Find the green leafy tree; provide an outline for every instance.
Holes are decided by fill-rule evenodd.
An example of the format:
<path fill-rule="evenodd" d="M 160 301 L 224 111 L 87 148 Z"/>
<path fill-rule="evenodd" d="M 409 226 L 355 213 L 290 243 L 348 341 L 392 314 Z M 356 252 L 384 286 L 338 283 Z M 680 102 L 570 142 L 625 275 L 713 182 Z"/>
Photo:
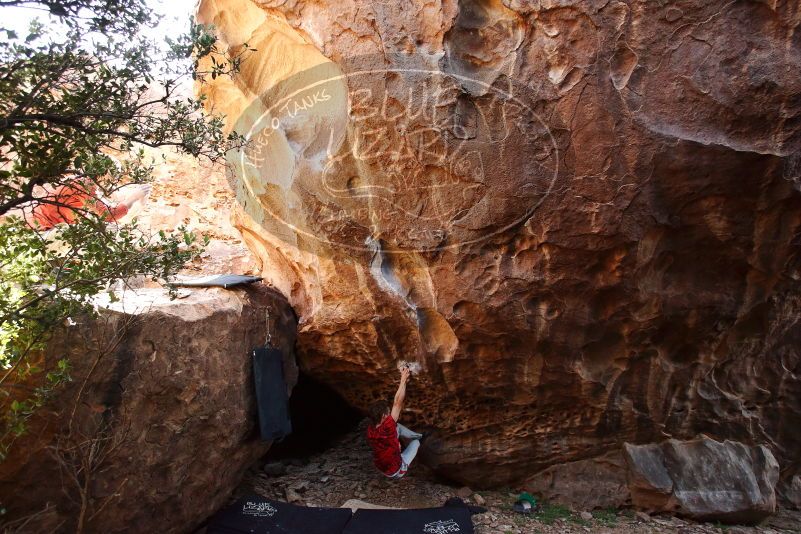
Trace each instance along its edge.
<path fill-rule="evenodd" d="M 164 45 L 147 40 L 141 29 L 155 24 L 154 14 L 143 0 L 0 0 L 0 16 L 8 7 L 36 9 L 49 19 L 47 26 L 35 20 L 25 36 L 4 28 L 0 21 L 0 69 L 0 301 L 0 461 L 15 438 L 26 431 L 26 421 L 60 383 L 69 379 L 70 364 L 64 360 L 41 362 L 41 351 L 53 329 L 71 317 L 92 311 L 92 298 L 112 283 L 140 273 L 161 281 L 167 279 L 200 249 L 194 235 L 182 229 L 150 236 L 134 223 L 111 225 L 108 215 L 95 204 L 130 184 L 149 182 L 156 162 L 147 159 L 143 147 L 171 147 L 185 154 L 217 161 L 228 150 L 241 145 L 241 138 L 223 133 L 222 118 L 203 114 L 201 101 L 186 95 L 186 84 L 236 72 L 248 47 L 233 58 L 216 49 L 212 28 L 195 25 L 185 34 Z M 42 207 L 68 209 L 75 221 L 44 230 L 24 215 Z M 55 194 L 62 185 L 83 192 L 90 200 L 77 207 Z M 210 70 L 199 72 L 198 61 L 210 57 Z"/>

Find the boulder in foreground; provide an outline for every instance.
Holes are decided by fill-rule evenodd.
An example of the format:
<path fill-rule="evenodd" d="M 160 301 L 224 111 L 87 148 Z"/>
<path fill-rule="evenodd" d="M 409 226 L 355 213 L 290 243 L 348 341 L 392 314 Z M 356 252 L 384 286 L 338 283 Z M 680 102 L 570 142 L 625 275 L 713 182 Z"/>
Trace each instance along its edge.
<path fill-rule="evenodd" d="M 776 497 L 775 488 L 779 478 L 779 466 L 769 449 L 764 446 L 751 447 L 735 441 L 720 442 L 705 437 L 690 441 L 669 440 L 659 444 L 636 445 L 624 444 L 624 455 L 628 468 L 632 505 L 653 512 L 673 512 L 698 520 L 715 520 L 733 523 L 757 523 L 776 511 Z"/>
<path fill-rule="evenodd" d="M 28 518 L 24 532 L 189 532 L 225 503 L 247 468 L 268 449 L 257 435 L 250 351 L 265 342 L 267 311 L 271 319 L 272 342 L 290 354 L 296 330 L 295 316 L 283 296 L 261 285 L 235 290 L 195 289 L 185 298 L 171 301 L 163 289 L 142 289 L 124 296 L 120 302 L 106 304 L 97 318 L 80 320 L 57 338 L 48 350 L 48 360 L 65 354 L 73 365 L 72 382 L 32 421 L 30 431 L 14 444 L 10 457 L 0 465 L 0 497 L 11 521 Z M 296 365 L 287 356 L 284 365 L 288 387 L 296 382 Z"/>

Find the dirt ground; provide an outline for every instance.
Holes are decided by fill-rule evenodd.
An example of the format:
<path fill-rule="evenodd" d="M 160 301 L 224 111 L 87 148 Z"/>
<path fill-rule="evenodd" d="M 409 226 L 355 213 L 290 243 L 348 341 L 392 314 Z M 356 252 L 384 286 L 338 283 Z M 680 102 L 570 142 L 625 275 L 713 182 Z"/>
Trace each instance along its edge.
<path fill-rule="evenodd" d="M 638 534 L 642 533 L 711 534 L 781 534 L 801 531 L 801 512 L 782 510 L 759 527 L 731 526 L 707 523 L 696 523 L 669 516 L 650 516 L 630 510 L 598 510 L 592 511 L 572 510 L 559 506 L 545 504 L 538 515 L 524 516 L 510 510 L 517 495 L 511 490 L 473 492 L 469 489 L 442 484 L 423 464 L 413 464 L 407 476 L 399 481 L 390 481 L 374 469 L 361 426 L 357 431 L 347 434 L 326 451 L 303 459 L 294 458 L 260 463 L 249 471 L 234 497 L 254 493 L 270 498 L 314 506 L 338 507 L 351 498 L 382 506 L 408 508 L 441 506 L 448 497 L 459 496 L 471 503 L 486 506 L 487 512 L 473 517 L 477 534 L 565 533 L 603 533 Z"/>

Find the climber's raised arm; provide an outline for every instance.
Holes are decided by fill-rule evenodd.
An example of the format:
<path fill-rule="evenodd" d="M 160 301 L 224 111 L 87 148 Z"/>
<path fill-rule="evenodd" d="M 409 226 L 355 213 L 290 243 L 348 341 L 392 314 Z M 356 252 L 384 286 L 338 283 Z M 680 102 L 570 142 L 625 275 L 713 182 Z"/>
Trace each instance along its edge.
<path fill-rule="evenodd" d="M 390 415 L 397 422 L 399 420 L 405 399 L 406 391 L 406 385 L 410 376 L 410 371 L 408 367 L 404 366 L 401 370 L 401 375 L 400 384 L 394 398 L 393 404 Z"/>

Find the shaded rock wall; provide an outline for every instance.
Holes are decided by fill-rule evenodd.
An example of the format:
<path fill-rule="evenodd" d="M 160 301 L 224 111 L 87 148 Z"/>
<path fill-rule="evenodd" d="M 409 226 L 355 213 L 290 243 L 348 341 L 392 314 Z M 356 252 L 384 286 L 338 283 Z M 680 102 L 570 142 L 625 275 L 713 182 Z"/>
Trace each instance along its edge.
<path fill-rule="evenodd" d="M 626 464 L 621 454 L 615 451 L 602 456 L 554 465 L 542 471 L 527 483 L 527 489 L 545 502 L 561 504 L 579 510 L 591 510 L 595 508 L 616 509 L 631 505 L 631 492 L 628 485 Z"/>
<path fill-rule="evenodd" d="M 682 442 L 671 440 L 658 444 L 636 446 L 626 445 L 624 449 L 632 500 L 635 506 L 654 512 L 674 511 L 699 520 L 720 520 L 733 523 L 757 523 L 773 513 L 776 507 L 775 486 L 779 476 L 778 463 L 765 446 L 749 447 L 733 441 L 718 442 L 704 437 L 695 441 Z"/>
<path fill-rule="evenodd" d="M 281 290 L 299 313 L 298 357 L 307 372 L 337 388 L 355 407 L 392 395 L 398 359 L 419 360 L 424 370 L 410 385 L 408 416 L 414 426 L 435 429 L 423 460 L 453 478 L 475 486 L 521 481 L 554 464 L 579 461 L 619 451 L 623 442 L 642 443 L 707 435 L 770 446 L 787 482 L 799 469 L 801 400 L 800 303 L 801 152 L 801 8 L 793 2 L 671 2 L 474 0 L 421 2 L 202 0 L 198 17 L 217 26 L 222 43 L 239 52 L 245 42 L 253 49 L 236 80 L 219 79 L 207 91 L 210 107 L 228 114 L 228 124 L 254 142 L 233 160 L 231 179 L 241 208 L 235 217 L 248 245 L 261 260 L 263 274 Z"/>
<path fill-rule="evenodd" d="M 73 366 L 73 381 L 36 415 L 27 434 L 15 443 L 7 460 L 0 465 L 0 497 L 11 522 L 28 516 L 23 532 L 76 532 L 81 520 L 84 532 L 189 532 L 226 502 L 247 468 L 269 448 L 258 439 L 252 381 L 250 350 L 266 341 L 266 315 L 269 310 L 273 342 L 285 349 L 288 388 L 296 382 L 297 372 L 292 354 L 296 325 L 294 314 L 281 295 L 260 285 L 238 290 L 198 289 L 185 298 L 171 301 L 163 289 L 143 289 L 124 295 L 121 302 L 109 304 L 97 319 L 83 319 L 53 340 L 45 362 L 67 355 Z"/>

